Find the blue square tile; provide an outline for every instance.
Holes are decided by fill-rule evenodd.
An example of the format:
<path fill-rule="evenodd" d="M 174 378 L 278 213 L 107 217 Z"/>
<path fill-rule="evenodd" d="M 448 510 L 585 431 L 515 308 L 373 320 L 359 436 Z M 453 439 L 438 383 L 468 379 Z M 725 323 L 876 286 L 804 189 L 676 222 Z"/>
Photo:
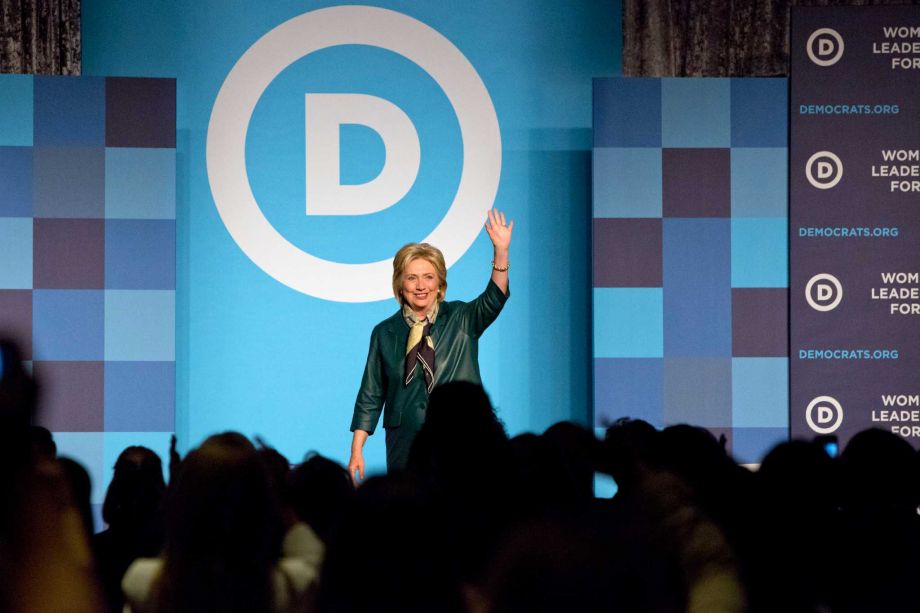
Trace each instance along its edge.
<path fill-rule="evenodd" d="M 68 457 L 77 461 L 86 469 L 90 476 L 92 488 L 91 493 L 91 504 L 100 504 L 104 501 L 105 491 L 103 461 L 103 432 L 54 432 L 53 437 L 57 446 L 58 455 L 62 457 Z"/>
<path fill-rule="evenodd" d="M 731 287 L 788 287 L 788 224 L 786 218 L 739 218 L 731 220 Z"/>
<path fill-rule="evenodd" d="M 174 149 L 134 148 L 108 148 L 105 152 L 105 203 L 106 217 L 110 219 L 175 219 L 176 213 L 175 203 L 176 193 L 176 153 Z"/>
<path fill-rule="evenodd" d="M 731 408 L 732 387 L 731 378 L 731 358 L 669 358 L 664 359 L 664 412 L 665 426 L 683 423 L 710 428 L 731 428 L 732 413 Z"/>
<path fill-rule="evenodd" d="M 660 217 L 662 213 L 662 165 L 661 150 L 657 148 L 596 148 L 593 153 L 593 217 L 626 218 L 645 218 Z"/>
<path fill-rule="evenodd" d="M 669 357 L 688 356 L 730 357 L 732 349 L 730 220 L 718 218 L 665 218 L 663 231 L 664 354 Z"/>
<path fill-rule="evenodd" d="M 783 148 L 733 148 L 731 152 L 731 213 L 733 217 L 787 217 L 788 209 L 788 173 L 787 150 Z"/>
<path fill-rule="evenodd" d="M 653 358 L 662 356 L 662 290 L 658 288 L 595 288 L 593 293 L 594 299 L 593 313 L 594 319 L 594 358 Z"/>
<path fill-rule="evenodd" d="M 105 285 L 107 289 L 175 289 L 176 270 L 175 221 L 169 220 L 139 220 L 107 219 L 105 226 Z"/>
<path fill-rule="evenodd" d="M 63 361 L 71 360 L 92 361 L 103 360 L 103 333 L 104 303 L 102 290 L 33 290 L 33 353 L 36 360 Z"/>
<path fill-rule="evenodd" d="M 37 76 L 34 85 L 34 144 L 39 145 L 92 145 L 105 146 L 105 82 L 103 78 L 89 77 Z"/>
<path fill-rule="evenodd" d="M 662 135 L 661 139 L 663 147 L 683 148 L 729 147 L 731 142 L 730 101 L 730 80 L 715 78 L 667 78 L 662 80 L 661 91 Z"/>
<path fill-rule="evenodd" d="M 660 147 L 662 142 L 661 105 L 661 80 L 648 78 L 600 78 L 594 80 L 593 109 L 594 147 Z"/>
<path fill-rule="evenodd" d="M 59 218 L 103 218 L 105 210 L 104 203 L 105 187 L 104 170 L 104 149 L 91 147 L 35 147 L 33 154 L 33 179 L 34 213 L 36 217 Z"/>
<path fill-rule="evenodd" d="M 627 417 L 644 420 L 656 426 L 663 426 L 663 363 L 661 359 L 623 358 L 624 359 L 594 358 L 594 388 L 595 426 L 606 426 L 621 417 Z"/>
<path fill-rule="evenodd" d="M 32 147 L 12 147 L 0 146 L 0 184 L 3 190 L 3 196 L 0 200 L 0 217 L 32 217 Z"/>
<path fill-rule="evenodd" d="M 759 464 L 773 447 L 789 440 L 789 428 L 735 428 L 733 432 L 732 454 L 737 462 L 743 464 Z"/>
<path fill-rule="evenodd" d="M 7 146 L 24 146 L 29 147 L 33 145 L 33 134 L 34 98 L 33 91 L 34 77 L 30 75 L 15 75 L 5 74 L 0 76 L 0 145 Z"/>
<path fill-rule="evenodd" d="M 173 431 L 175 427 L 175 362 L 106 362 L 104 385 L 105 405 L 104 422 L 106 431 Z"/>
<path fill-rule="evenodd" d="M 736 427 L 769 427 L 788 428 L 789 418 L 789 395 L 788 358 L 732 358 L 732 424 Z"/>
<path fill-rule="evenodd" d="M 150 431 L 118 432 L 106 431 L 104 435 L 104 440 L 100 442 L 103 454 L 102 460 L 103 472 L 100 480 L 104 491 L 108 488 L 114 472 L 114 468 L 119 456 L 129 446 L 143 446 L 153 451 L 159 456 L 163 468 L 164 480 L 168 481 L 168 468 L 171 431 Z"/>
<path fill-rule="evenodd" d="M 175 361 L 175 292 L 166 290 L 105 290 L 105 359 L 109 361 Z"/>
<path fill-rule="evenodd" d="M 731 145 L 739 147 L 786 147 L 788 142 L 788 80 L 784 78 L 731 78 Z"/>
<path fill-rule="evenodd" d="M 0 289 L 31 289 L 33 284 L 33 219 L 26 217 L 4 218 L 0 217 L 0 245 L 3 251 L 3 255 L 0 259 Z"/>

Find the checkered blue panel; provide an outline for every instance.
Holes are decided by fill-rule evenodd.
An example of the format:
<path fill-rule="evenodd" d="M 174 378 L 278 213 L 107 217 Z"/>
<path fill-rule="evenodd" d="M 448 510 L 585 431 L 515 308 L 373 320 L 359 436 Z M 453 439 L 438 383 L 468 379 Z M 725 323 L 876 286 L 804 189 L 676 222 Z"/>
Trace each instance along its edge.
<path fill-rule="evenodd" d="M 785 79 L 655 79 L 607 78 L 594 80 L 593 227 L 593 334 L 595 427 L 602 428 L 622 415 L 644 419 L 659 427 L 680 423 L 698 424 L 726 437 L 737 460 L 757 463 L 773 445 L 788 437 L 788 396 L 787 83 Z"/>
<path fill-rule="evenodd" d="M 115 459 L 126 445 L 153 442 L 158 453 L 165 454 L 175 421 L 175 289 L 176 285 L 175 130 L 175 80 L 161 79 L 0 75 L 0 183 L 4 192 L 0 202 L 0 241 L 5 256 L 0 260 L 0 330 L 20 341 L 44 392 L 38 421 L 54 432 L 60 453 L 82 462 L 93 478 L 92 503 L 101 504 Z"/>

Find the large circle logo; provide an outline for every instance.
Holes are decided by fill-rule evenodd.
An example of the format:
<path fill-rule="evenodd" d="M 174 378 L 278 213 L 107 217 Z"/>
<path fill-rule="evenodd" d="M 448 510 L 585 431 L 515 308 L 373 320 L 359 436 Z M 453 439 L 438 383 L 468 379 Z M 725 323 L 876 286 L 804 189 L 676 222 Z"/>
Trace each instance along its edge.
<path fill-rule="evenodd" d="M 805 417 L 808 426 L 815 432 L 819 434 L 829 434 L 837 430 L 842 423 L 844 416 L 841 404 L 834 398 L 830 396 L 820 396 L 813 399 L 806 408 Z"/>
<path fill-rule="evenodd" d="M 308 12 L 284 22 L 261 37 L 236 62 L 218 92 L 209 121 L 206 148 L 207 172 L 213 197 L 221 219 L 241 250 L 267 274 L 293 289 L 318 298 L 342 302 L 368 302 L 392 297 L 390 260 L 358 264 L 346 264 L 318 258 L 292 244 L 274 228 L 261 211 L 250 186 L 245 159 L 246 136 L 253 112 L 263 92 L 286 67 L 312 52 L 340 45 L 363 45 L 379 47 L 400 54 L 427 72 L 442 90 L 456 113 L 463 146 L 463 165 L 457 191 L 446 215 L 424 240 L 441 248 L 448 266 L 456 262 L 474 242 L 497 193 L 501 167 L 501 138 L 496 112 L 484 83 L 464 55 L 443 35 L 423 23 L 396 11 L 366 6 L 339 6 Z"/>
<path fill-rule="evenodd" d="M 812 155 L 806 163 L 806 177 L 810 184 L 819 189 L 830 189 L 837 185 L 842 178 L 843 174 L 843 165 L 841 159 L 835 153 L 828 151 L 819 151 Z"/>
<path fill-rule="evenodd" d="M 842 57 L 844 50 L 844 43 L 843 39 L 839 33 L 833 29 L 829 28 L 820 28 L 812 33 L 808 39 L 806 45 L 806 52 L 811 61 L 817 65 L 823 67 L 830 66 L 838 62 Z"/>

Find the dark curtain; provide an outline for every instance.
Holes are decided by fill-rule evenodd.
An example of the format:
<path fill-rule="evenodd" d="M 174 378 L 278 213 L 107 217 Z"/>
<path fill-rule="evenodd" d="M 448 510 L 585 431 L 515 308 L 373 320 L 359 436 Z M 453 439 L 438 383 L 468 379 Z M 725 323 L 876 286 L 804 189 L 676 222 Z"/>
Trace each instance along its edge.
<path fill-rule="evenodd" d="M 817 0 L 806 1 L 786 0 L 623 0 L 623 74 L 629 76 L 670 77 L 783 76 L 788 75 L 790 7 L 794 5 L 841 5 L 920 4 L 920 0 Z"/>
<path fill-rule="evenodd" d="M 0 0 L 0 73 L 79 75 L 81 70 L 81 39 L 80 20 L 81 0 Z"/>

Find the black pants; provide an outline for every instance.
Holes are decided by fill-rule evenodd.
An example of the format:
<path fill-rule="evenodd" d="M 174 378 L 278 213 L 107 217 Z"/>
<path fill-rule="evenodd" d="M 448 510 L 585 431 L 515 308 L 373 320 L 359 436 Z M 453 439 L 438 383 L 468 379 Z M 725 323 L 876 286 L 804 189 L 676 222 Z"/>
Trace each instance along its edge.
<path fill-rule="evenodd" d="M 385 429 L 386 459 L 388 472 L 400 470 L 406 467 L 411 447 L 417 433 L 416 429 L 404 425 Z"/>

